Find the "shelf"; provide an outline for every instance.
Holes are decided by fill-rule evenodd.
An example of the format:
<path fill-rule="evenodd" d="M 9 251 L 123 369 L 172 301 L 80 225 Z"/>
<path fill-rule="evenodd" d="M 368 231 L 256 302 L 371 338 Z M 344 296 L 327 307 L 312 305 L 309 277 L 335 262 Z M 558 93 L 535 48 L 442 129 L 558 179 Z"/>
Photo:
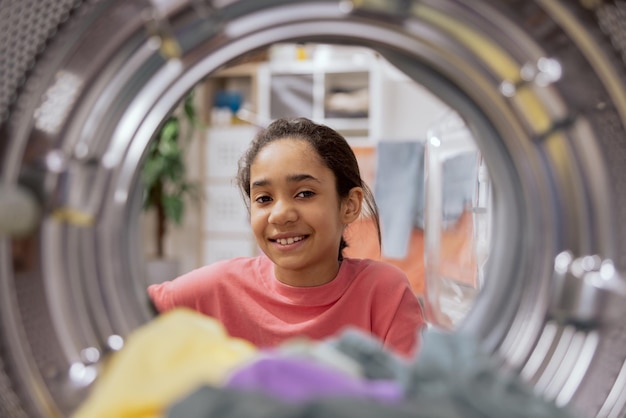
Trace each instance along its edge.
<path fill-rule="evenodd" d="M 324 118 L 318 122 L 327 125 L 332 128 L 339 131 L 350 130 L 363 130 L 365 131 L 369 129 L 369 118 Z"/>
<path fill-rule="evenodd" d="M 372 77 L 377 61 L 374 56 L 357 49 L 318 48 L 314 59 L 286 61 L 271 61 L 259 67 L 259 114 L 265 119 L 271 120 L 282 117 L 301 116 L 306 117 L 335 129 L 347 137 L 370 137 L 372 128 L 369 105 Z M 286 46 L 285 52 L 290 56 L 291 50 Z M 354 52 L 353 56 L 348 51 Z"/>
<path fill-rule="evenodd" d="M 238 65 L 224 68 L 213 73 L 205 80 L 204 87 L 204 96 L 206 99 L 206 113 L 204 120 L 210 124 L 216 124 L 220 123 L 221 117 L 217 117 L 218 120 L 213 120 L 213 116 L 221 116 L 218 114 L 213 115 L 213 110 L 217 109 L 216 104 L 223 106 L 229 103 L 229 108 L 234 111 L 244 107 L 254 114 L 257 113 L 256 105 L 258 101 L 257 94 L 258 87 L 257 83 L 258 63 L 246 63 Z"/>
<path fill-rule="evenodd" d="M 370 64 L 366 63 L 356 65 L 349 63 L 342 62 L 336 63 L 323 63 L 323 64 L 313 61 L 297 61 L 293 62 L 268 63 L 267 65 L 269 70 L 273 73 L 279 74 L 283 73 L 292 74 L 311 74 L 316 73 L 333 74 L 337 74 L 359 72 L 367 72 L 370 68 Z"/>
<path fill-rule="evenodd" d="M 246 63 L 230 67 L 226 67 L 215 72 L 209 76 L 213 78 L 224 77 L 254 77 L 258 69 L 259 63 Z"/>

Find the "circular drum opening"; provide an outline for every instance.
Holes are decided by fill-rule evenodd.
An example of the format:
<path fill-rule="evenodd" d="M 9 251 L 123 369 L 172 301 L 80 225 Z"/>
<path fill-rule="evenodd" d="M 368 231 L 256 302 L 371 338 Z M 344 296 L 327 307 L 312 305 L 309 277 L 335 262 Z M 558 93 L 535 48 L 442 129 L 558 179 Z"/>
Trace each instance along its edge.
<path fill-rule="evenodd" d="M 477 2 L 470 5 L 451 0 L 434 2 L 304 1 L 126 2 L 122 1 L 64 2 L 5 1 L 0 6 L 3 37 L 0 109 L 2 142 L 1 242 L 0 410 L 6 416 L 53 416 L 70 414 L 81 401 L 107 353 L 120 348 L 126 336 L 152 317 L 143 285 L 138 219 L 141 208 L 140 170 L 155 132 L 194 86 L 245 58 L 278 43 L 344 45 L 368 48 L 454 111 L 475 141 L 488 172 L 493 194 L 484 281 L 470 311 L 451 328 L 477 337 L 506 367 L 517 371 L 544 396 L 562 405 L 574 405 L 586 415 L 621 416 L 625 408 L 626 359 L 622 281 L 617 271 L 626 268 L 625 177 L 622 172 L 626 157 L 626 92 L 624 80 L 624 2 Z M 426 258 L 427 286 L 424 299 L 432 322 L 442 327 L 440 273 L 435 234 Z M 426 158 L 433 167 L 447 138 L 446 126 L 436 126 L 425 134 Z M 412 109 L 386 109 L 380 114 L 411 113 Z M 36 31 L 30 30 L 42 19 L 48 23 Z"/>

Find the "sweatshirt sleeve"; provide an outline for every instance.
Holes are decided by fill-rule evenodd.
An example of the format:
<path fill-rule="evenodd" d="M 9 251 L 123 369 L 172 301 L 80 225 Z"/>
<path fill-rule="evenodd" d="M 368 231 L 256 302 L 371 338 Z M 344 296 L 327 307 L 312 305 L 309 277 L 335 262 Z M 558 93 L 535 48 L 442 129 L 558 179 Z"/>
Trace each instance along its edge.
<path fill-rule="evenodd" d="M 168 289 L 170 282 L 163 282 L 165 283 L 155 284 L 151 285 L 147 288 L 148 294 L 157 311 L 161 313 L 171 309 L 175 306 L 172 296 L 171 289 Z"/>
<path fill-rule="evenodd" d="M 384 341 L 385 346 L 402 355 L 408 357 L 413 356 L 419 348 L 421 331 L 425 325 L 425 321 L 422 308 L 416 296 L 409 286 L 407 287 L 402 294 L 388 331 Z"/>
<path fill-rule="evenodd" d="M 172 281 L 168 281 L 158 284 L 150 285 L 147 289 L 148 294 L 158 312 L 164 312 L 172 309 L 176 307 L 186 307 L 197 310 L 203 294 L 205 294 L 209 291 L 214 273 L 218 267 L 214 266 L 206 266 L 181 275 Z"/>

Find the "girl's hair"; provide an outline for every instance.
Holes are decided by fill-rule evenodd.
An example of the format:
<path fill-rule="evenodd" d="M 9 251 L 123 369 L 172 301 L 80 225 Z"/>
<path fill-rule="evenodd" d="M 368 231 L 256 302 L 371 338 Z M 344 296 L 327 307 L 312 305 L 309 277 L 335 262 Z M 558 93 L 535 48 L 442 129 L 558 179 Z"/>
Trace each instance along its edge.
<path fill-rule="evenodd" d="M 344 137 L 333 129 L 327 126 L 315 123 L 307 118 L 284 118 L 275 120 L 266 128 L 258 132 L 248 149 L 240 159 L 237 177 L 237 182 L 247 207 L 250 211 L 250 168 L 260 150 L 273 141 L 288 138 L 303 140 L 313 147 L 326 165 L 334 174 L 336 181 L 336 188 L 339 198 L 346 198 L 352 188 L 359 187 L 363 188 L 366 213 L 374 219 L 377 231 L 379 246 L 381 242 L 381 235 L 379 213 L 372 191 L 362 179 L 355 154 Z M 343 236 L 340 243 L 338 258 L 343 260 L 343 249 L 348 246 Z"/>

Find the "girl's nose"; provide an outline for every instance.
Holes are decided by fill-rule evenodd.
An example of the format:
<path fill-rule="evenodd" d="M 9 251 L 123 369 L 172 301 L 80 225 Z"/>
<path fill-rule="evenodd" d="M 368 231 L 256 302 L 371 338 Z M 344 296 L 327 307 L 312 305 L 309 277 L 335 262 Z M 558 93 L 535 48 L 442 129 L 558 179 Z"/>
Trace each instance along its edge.
<path fill-rule="evenodd" d="M 283 224 L 297 220 L 297 213 L 293 205 L 289 201 L 283 200 L 276 200 L 272 206 L 268 220 L 269 223 L 276 224 Z"/>

